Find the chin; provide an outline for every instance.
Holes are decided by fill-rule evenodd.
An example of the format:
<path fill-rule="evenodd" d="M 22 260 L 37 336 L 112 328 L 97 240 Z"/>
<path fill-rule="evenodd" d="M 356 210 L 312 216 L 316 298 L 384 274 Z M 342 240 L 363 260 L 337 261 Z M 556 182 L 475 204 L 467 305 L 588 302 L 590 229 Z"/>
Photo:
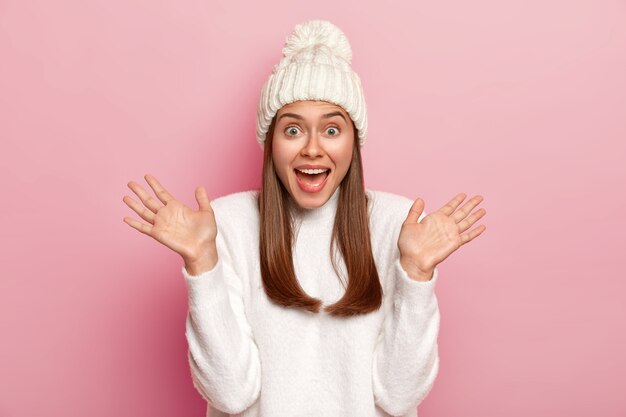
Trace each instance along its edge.
<path fill-rule="evenodd" d="M 292 196 L 294 200 L 301 208 L 310 209 L 318 208 L 322 206 L 327 200 L 325 197 L 322 202 L 321 196 L 308 197 L 307 198 L 300 195 L 296 197 Z"/>
<path fill-rule="evenodd" d="M 306 203 L 298 202 L 296 199 L 296 201 L 300 207 L 307 209 L 313 209 L 321 207 L 325 202 L 313 203 Z"/>
<path fill-rule="evenodd" d="M 300 189 L 297 183 L 294 187 L 294 191 L 291 195 L 295 202 L 302 208 L 307 209 L 311 209 L 318 208 L 324 205 L 328 200 L 333 193 L 327 190 L 333 190 L 333 188 L 330 184 L 326 184 L 323 190 L 317 193 L 308 193 Z"/>

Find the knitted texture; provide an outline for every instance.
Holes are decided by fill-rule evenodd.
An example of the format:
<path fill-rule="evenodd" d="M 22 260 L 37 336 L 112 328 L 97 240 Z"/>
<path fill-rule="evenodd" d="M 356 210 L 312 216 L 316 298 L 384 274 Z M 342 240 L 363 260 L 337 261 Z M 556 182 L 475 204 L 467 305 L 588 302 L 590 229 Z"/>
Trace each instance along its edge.
<path fill-rule="evenodd" d="M 373 254 L 384 294 L 382 308 L 368 314 L 346 318 L 335 317 L 323 311 L 316 313 L 276 305 L 267 296 L 262 286 L 259 257 L 259 216 L 256 203 L 257 191 L 245 191 L 216 198 L 211 202 L 218 228 L 217 242 L 218 261 L 214 269 L 191 277 L 183 266 L 182 271 L 188 290 L 189 307 L 186 325 L 189 365 L 194 386 L 208 403 L 207 414 L 213 417 L 235 416 L 239 417 L 284 416 L 313 417 L 348 417 L 417 416 L 417 406 L 429 393 L 438 373 L 439 361 L 437 341 L 440 319 L 435 289 L 439 274 L 436 267 L 430 281 L 415 281 L 409 277 L 400 264 L 397 241 L 401 227 L 414 201 L 405 197 L 380 191 L 367 190 L 371 203 L 368 207 Z M 293 210 L 296 221 L 293 261 L 297 279 L 306 293 L 321 300 L 324 306 L 335 303 L 346 292 L 339 278 L 345 279 L 346 269 L 340 256 L 338 266 L 340 276 L 333 270 L 329 248 L 339 192 L 339 188 L 321 208 Z"/>
<path fill-rule="evenodd" d="M 268 79 L 262 87 L 257 112 L 257 123 L 256 134 L 258 142 L 263 150 L 267 132 L 272 120 L 280 108 L 292 102 L 304 100 L 318 100 L 330 102 L 343 108 L 352 119 L 358 132 L 359 146 L 364 146 L 367 133 L 367 111 L 360 77 L 351 69 L 352 51 L 348 39 L 338 27 L 326 20 L 311 20 L 297 25 L 287 39 L 282 50 L 283 57 L 279 63 L 275 65 Z"/>

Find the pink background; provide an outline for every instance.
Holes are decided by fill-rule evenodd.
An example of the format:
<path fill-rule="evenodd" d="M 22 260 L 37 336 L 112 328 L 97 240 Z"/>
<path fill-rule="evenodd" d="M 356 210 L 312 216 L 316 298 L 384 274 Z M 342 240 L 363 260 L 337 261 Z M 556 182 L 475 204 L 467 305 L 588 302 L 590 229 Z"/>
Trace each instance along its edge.
<path fill-rule="evenodd" d="M 0 416 L 203 416 L 206 406 L 190 381 L 184 333 L 186 297 L 179 256 L 122 222 L 123 216 L 136 216 L 122 201 L 123 195 L 135 196 L 126 185 L 132 179 L 147 188 L 143 175 L 151 172 L 179 199 L 195 208 L 194 187 L 202 183 L 213 197 L 260 186 L 261 151 L 254 138 L 256 107 L 261 86 L 281 56 L 282 42 L 296 24 L 312 18 L 327 18 L 344 30 L 354 50 L 353 66 L 362 79 L 369 110 L 369 136 L 363 152 L 367 187 L 425 199 L 427 212 L 435 210 L 458 192 L 484 195 L 486 232 L 442 262 L 437 292 L 442 316 L 440 343 L 441 369 L 433 390 L 419 408 L 420 416 L 626 416 L 626 303 L 623 267 L 619 263 L 625 247 L 626 13 L 625 1 L 488 1 L 363 3 L 329 1 L 291 2 L 59 0 L 0 1 L 0 92 L 2 277 L 0 283 Z"/>

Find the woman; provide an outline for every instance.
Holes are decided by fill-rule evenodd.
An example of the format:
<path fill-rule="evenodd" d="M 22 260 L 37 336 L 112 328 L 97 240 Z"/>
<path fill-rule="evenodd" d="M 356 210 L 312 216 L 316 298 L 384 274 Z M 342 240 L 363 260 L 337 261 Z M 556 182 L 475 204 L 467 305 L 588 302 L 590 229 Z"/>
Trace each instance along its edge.
<path fill-rule="evenodd" d="M 416 407 L 431 390 L 439 368 L 437 340 L 440 316 L 434 290 L 438 275 L 436 266 L 462 245 L 484 232 L 484 225 L 465 232 L 487 212 L 483 209 L 470 213 L 483 197 L 475 196 L 459 208 L 466 196 L 461 193 L 435 212 L 425 216 L 423 201 L 364 188 L 360 149 L 365 142 L 367 123 L 365 103 L 359 77 L 350 69 L 351 49 L 344 34 L 328 21 L 314 20 L 297 25 L 284 46 L 282 59 L 262 89 L 257 116 L 257 139 L 264 151 L 262 190 L 235 193 L 210 201 L 203 186 L 196 189 L 198 212 L 186 207 L 169 194 L 153 176 L 144 177 L 161 202 L 154 200 L 138 183 L 128 183 L 147 209 L 126 196 L 123 200 L 149 224 L 125 218 L 126 223 L 179 253 L 185 262 L 182 271 L 188 290 L 189 311 L 186 330 L 193 383 L 208 403 L 207 416 L 417 416 Z"/>

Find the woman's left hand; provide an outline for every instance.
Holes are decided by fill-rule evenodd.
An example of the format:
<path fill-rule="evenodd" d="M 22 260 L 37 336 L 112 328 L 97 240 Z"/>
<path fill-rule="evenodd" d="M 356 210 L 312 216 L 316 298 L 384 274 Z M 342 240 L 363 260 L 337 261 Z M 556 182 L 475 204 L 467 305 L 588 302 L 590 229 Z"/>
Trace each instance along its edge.
<path fill-rule="evenodd" d="M 479 204 L 484 198 L 478 194 L 466 202 L 461 208 L 456 210 L 466 197 L 465 193 L 460 193 L 438 210 L 427 215 L 418 224 L 418 220 L 424 209 L 424 201 L 418 197 L 413 204 L 406 219 L 403 223 L 398 240 L 398 246 L 400 253 L 400 263 L 409 276 L 413 279 L 420 281 L 427 281 L 431 279 L 435 266 L 440 263 L 461 246 L 479 236 L 487 227 L 482 224 L 467 233 L 463 233 L 487 213 L 484 207 L 469 216 L 475 206 Z"/>

